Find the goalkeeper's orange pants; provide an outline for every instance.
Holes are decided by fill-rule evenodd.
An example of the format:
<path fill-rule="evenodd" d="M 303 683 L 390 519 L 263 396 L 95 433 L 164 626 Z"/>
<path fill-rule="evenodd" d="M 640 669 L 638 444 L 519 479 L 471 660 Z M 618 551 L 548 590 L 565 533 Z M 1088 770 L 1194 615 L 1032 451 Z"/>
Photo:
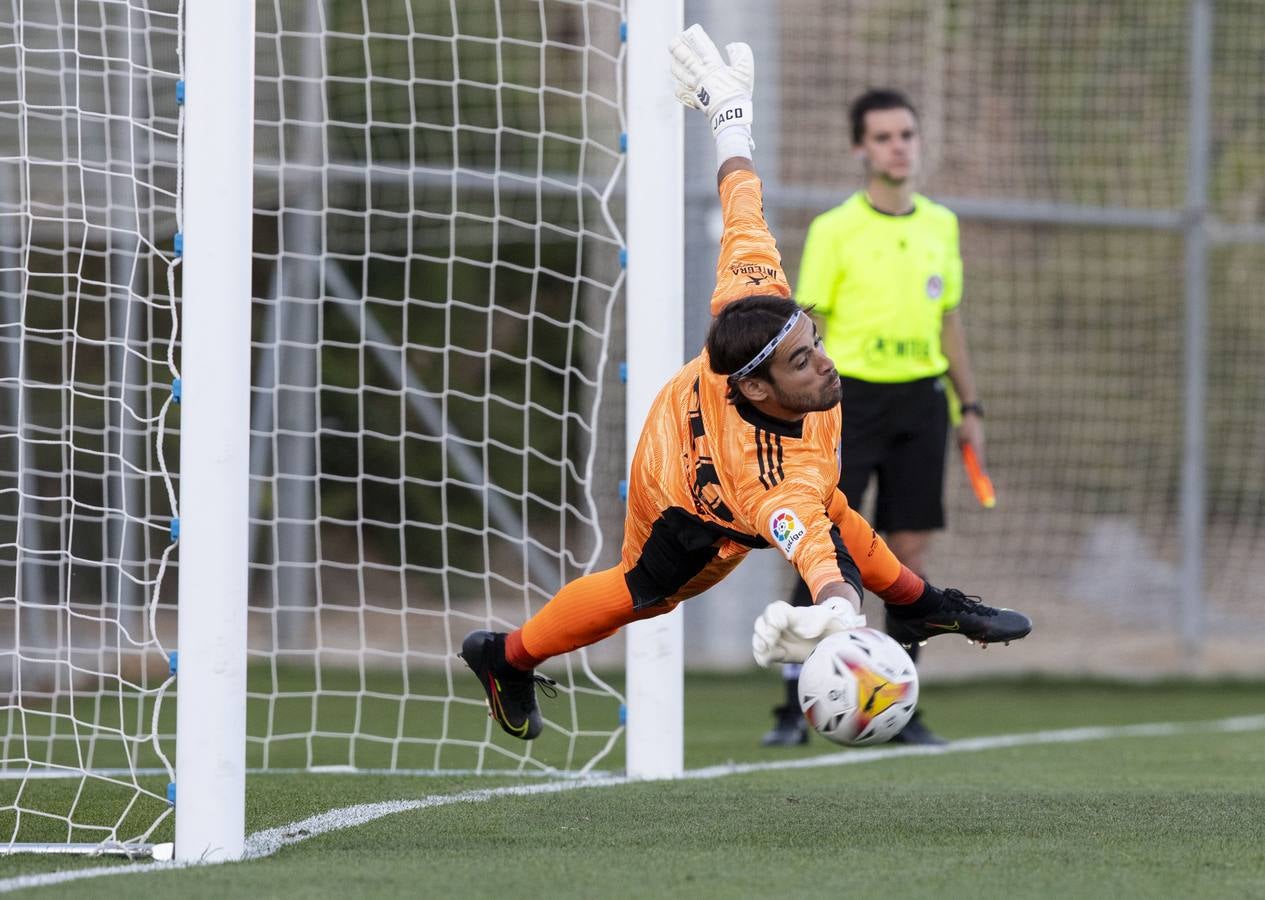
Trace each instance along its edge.
<path fill-rule="evenodd" d="M 620 565 L 581 577 L 567 584 L 536 614 L 506 639 L 506 657 L 512 665 L 525 670 L 534 668 L 547 659 L 597 642 L 611 636 L 626 624 L 670 612 L 683 600 L 701 593 L 723 579 L 742 560 L 743 554 L 726 559 L 718 559 L 708 565 L 677 593 L 661 602 L 637 609 L 627 583 L 625 569 Z"/>

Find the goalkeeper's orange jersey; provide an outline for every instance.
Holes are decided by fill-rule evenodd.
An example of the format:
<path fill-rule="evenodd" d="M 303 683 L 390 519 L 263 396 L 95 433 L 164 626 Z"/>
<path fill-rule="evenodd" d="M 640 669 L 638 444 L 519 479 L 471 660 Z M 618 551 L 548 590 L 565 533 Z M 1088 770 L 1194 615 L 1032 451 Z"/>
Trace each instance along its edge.
<path fill-rule="evenodd" d="M 772 546 L 787 556 L 815 595 L 828 582 L 846 580 L 879 592 L 894 584 L 902 566 L 839 492 L 840 407 L 813 413 L 794 423 L 768 418 L 748 404 L 732 404 L 727 398 L 727 377 L 712 372 L 705 351 L 685 365 L 658 394 L 647 417 L 631 467 L 622 564 L 637 607 L 673 596 L 680 600 L 716 583 L 750 548 Z M 755 294 L 791 296 L 776 245 L 764 222 L 760 182 L 753 172 L 729 173 L 720 188 L 725 227 L 711 307 L 713 316 L 727 303 Z"/>

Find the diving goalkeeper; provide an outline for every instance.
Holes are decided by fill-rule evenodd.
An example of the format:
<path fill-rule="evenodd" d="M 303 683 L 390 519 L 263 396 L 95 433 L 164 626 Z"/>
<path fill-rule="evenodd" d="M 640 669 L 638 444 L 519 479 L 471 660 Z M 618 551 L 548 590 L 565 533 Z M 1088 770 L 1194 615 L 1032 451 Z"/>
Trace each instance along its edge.
<path fill-rule="evenodd" d="M 802 660 L 826 634 L 865 624 L 857 612 L 863 588 L 873 591 L 918 641 L 949 631 L 982 643 L 1013 640 L 1027 635 L 1032 623 L 1017 611 L 991 608 L 957 590 L 936 588 L 901 564 L 839 490 L 840 383 L 833 361 L 824 353 L 813 319 L 792 300 L 774 240 L 763 219 L 761 187 L 751 160 L 753 58 L 747 44 L 729 44 L 727 64 L 703 29 L 695 24 L 672 42 L 672 71 L 681 103 L 707 114 L 715 140 L 724 227 L 706 349 L 671 378 L 652 404 L 631 463 L 621 563 L 567 584 L 537 613 L 511 634 L 475 631 L 465 637 L 460 654 L 484 687 L 492 716 L 509 735 L 532 740 L 543 729 L 534 686 L 550 682 L 533 671 L 547 659 L 602 640 L 630 622 L 663 614 L 726 577 L 751 549 L 777 548 L 811 589 L 815 606 L 798 608 L 777 600 L 756 620 L 752 651 L 760 665 Z"/>

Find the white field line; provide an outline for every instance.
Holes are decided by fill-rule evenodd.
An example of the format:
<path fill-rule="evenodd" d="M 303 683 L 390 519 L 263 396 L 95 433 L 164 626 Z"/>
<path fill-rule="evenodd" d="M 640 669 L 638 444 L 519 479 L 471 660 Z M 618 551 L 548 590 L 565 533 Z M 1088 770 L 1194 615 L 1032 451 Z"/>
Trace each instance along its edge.
<path fill-rule="evenodd" d="M 323 765 L 321 766 L 281 768 L 248 768 L 245 773 L 249 776 L 306 775 L 341 774 L 359 776 L 387 776 L 417 778 L 447 778 L 468 776 L 583 780 L 612 773 L 606 770 L 591 771 L 584 775 L 571 771 L 550 768 L 534 769 L 416 769 L 362 768 L 346 765 Z M 7 781 L 60 780 L 96 778 L 101 780 L 165 776 L 171 774 L 164 768 L 127 768 L 123 767 L 86 769 L 52 766 L 45 769 L 11 769 L 0 772 L 0 782 Z"/>
<path fill-rule="evenodd" d="M 939 747 L 903 746 L 854 750 L 791 760 L 720 765 L 685 771 L 681 780 L 698 780 L 769 771 L 792 770 L 858 764 L 904 757 L 955 754 L 1046 744 L 1075 743 L 1131 737 L 1163 737 L 1197 733 L 1265 731 L 1265 714 L 1198 722 L 1166 722 L 1110 727 L 1087 727 L 964 739 Z M 326 833 L 358 826 L 396 813 L 455 804 L 484 802 L 498 798 L 555 794 L 578 789 L 621 786 L 641 781 L 625 777 L 607 776 L 463 791 L 453 794 L 433 795 L 415 800 L 387 801 L 335 809 L 280 827 L 257 832 L 247 837 L 244 861 L 266 858 L 286 847 Z M 0 893 L 102 876 L 167 871 L 194 866 L 201 863 L 169 861 L 91 868 L 20 876 L 0 880 Z"/>

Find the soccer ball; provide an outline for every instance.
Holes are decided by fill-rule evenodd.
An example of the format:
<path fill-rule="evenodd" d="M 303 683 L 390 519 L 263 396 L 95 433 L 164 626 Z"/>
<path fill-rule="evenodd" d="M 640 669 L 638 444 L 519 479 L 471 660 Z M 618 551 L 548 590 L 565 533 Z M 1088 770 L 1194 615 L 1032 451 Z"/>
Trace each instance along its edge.
<path fill-rule="evenodd" d="M 886 634 L 871 628 L 857 628 L 834 633 L 819 642 L 803 664 L 797 685 L 801 708 L 809 722 L 820 735 L 836 743 L 855 746 L 885 742 L 902 730 L 915 712 L 918 694 L 918 678 L 914 664 L 903 648 Z"/>

